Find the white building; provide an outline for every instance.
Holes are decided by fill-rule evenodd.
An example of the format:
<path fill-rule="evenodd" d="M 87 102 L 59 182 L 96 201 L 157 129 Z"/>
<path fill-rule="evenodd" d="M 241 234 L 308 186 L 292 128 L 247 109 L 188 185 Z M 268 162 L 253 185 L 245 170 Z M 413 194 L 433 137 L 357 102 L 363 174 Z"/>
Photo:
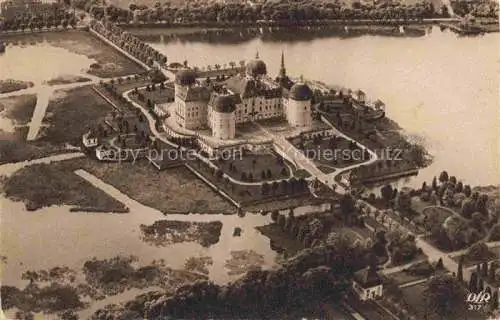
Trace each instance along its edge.
<path fill-rule="evenodd" d="M 99 142 L 98 136 L 94 130 L 91 130 L 83 135 L 82 137 L 82 141 L 83 145 L 87 148 L 92 148 L 97 146 Z"/>
<path fill-rule="evenodd" d="M 311 90 L 303 81 L 293 84 L 286 75 L 283 54 L 281 68 L 278 78 L 274 80 L 268 76 L 266 64 L 258 58 L 249 62 L 246 66 L 244 74 L 239 74 L 227 79 L 224 83 L 200 85 L 197 81 L 195 71 L 187 69 L 179 71 L 176 75 L 175 84 L 175 120 L 179 126 L 192 130 L 210 128 L 213 136 L 222 139 L 231 139 L 235 137 L 235 130 L 236 124 L 257 120 L 273 118 L 285 118 L 292 126 L 310 126 L 312 122 L 311 103 L 313 95 Z"/>
<path fill-rule="evenodd" d="M 210 96 L 210 92 L 208 87 L 198 85 L 196 81 L 196 75 L 194 71 L 189 69 L 179 71 L 176 75 L 175 84 L 175 117 L 176 121 L 180 126 L 190 130 L 206 127 L 207 121 L 207 106 Z"/>
<path fill-rule="evenodd" d="M 354 290 L 362 301 L 371 300 L 382 296 L 383 292 L 383 286 L 382 281 L 376 270 L 371 267 L 370 267 L 357 271 L 354 275 L 353 283 L 352 285 Z"/>

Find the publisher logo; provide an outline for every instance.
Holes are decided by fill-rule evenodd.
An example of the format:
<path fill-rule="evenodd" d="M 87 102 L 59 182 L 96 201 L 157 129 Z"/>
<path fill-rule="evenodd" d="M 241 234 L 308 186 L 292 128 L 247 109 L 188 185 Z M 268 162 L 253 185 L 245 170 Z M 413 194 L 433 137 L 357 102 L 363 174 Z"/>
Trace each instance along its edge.
<path fill-rule="evenodd" d="M 469 310 L 479 310 L 485 307 L 486 307 L 487 303 L 491 300 L 491 294 L 487 292 L 483 291 L 482 291 L 478 293 L 472 293 L 472 292 L 467 294 L 466 299 L 467 305 Z"/>

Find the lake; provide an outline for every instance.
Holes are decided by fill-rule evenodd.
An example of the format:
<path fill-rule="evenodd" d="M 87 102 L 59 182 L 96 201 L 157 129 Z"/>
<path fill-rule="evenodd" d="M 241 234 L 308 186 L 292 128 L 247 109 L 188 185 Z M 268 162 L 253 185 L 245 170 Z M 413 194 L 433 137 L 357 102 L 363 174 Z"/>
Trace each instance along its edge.
<path fill-rule="evenodd" d="M 166 54 L 170 62 L 187 60 L 191 65 L 204 66 L 253 59 L 257 51 L 262 59 L 266 61 L 269 73 L 277 75 L 281 52 L 285 53 L 286 67 L 289 74 L 354 89 L 362 89 L 373 99 L 379 98 L 387 104 L 387 116 L 400 124 L 412 138 L 423 142 L 435 158 L 433 164 L 420 172 L 419 176 L 404 181 L 405 185 L 420 186 L 424 179 L 429 181 L 443 169 L 470 185 L 498 184 L 500 168 L 498 161 L 499 99 L 498 95 L 499 81 L 499 41 L 497 33 L 469 38 L 461 38 L 452 33 L 433 28 L 431 33 L 423 37 L 397 37 L 363 36 L 355 38 L 324 38 L 310 41 L 276 42 L 263 41 L 258 38 L 238 44 L 224 44 L 195 42 L 151 42 L 152 46 Z M 153 210 L 133 210 L 128 214 L 90 214 L 70 212 L 68 207 L 52 207 L 28 213 L 20 203 L 0 198 L 2 205 L 2 244 L 0 254 L 8 257 L 2 268 L 2 284 L 22 286 L 28 282 L 19 279 L 23 271 L 49 268 L 65 265 L 78 270 L 89 257 L 108 258 L 121 254 L 138 256 L 141 262 L 146 263 L 163 258 L 171 266 L 180 268 L 187 257 L 209 255 L 215 259 L 210 269 L 210 277 L 221 284 L 232 279 L 224 265 L 233 250 L 254 250 L 264 256 L 266 269 L 274 266 L 277 254 L 270 247 L 269 239 L 261 235 L 254 227 L 270 223 L 270 216 L 248 214 L 244 217 L 215 215 L 169 215 L 166 219 L 198 221 L 221 220 L 224 225 L 219 243 L 207 249 L 195 243 L 185 243 L 164 247 L 152 247 L 139 239 L 139 226 L 166 217 Z M 44 81 L 66 74 L 81 75 L 94 60 L 42 43 L 28 46 L 9 46 L 6 53 L 0 56 L 2 68 L 0 79 L 12 78 L 35 82 L 36 87 Z M 242 227 L 242 237 L 232 237 L 234 227 Z M 307 207 L 304 212 L 322 208 Z"/>
<path fill-rule="evenodd" d="M 355 90 L 362 89 L 373 100 L 378 98 L 385 102 L 388 117 L 396 121 L 414 140 L 423 142 L 434 158 L 433 164 L 422 170 L 417 177 L 403 180 L 400 185 L 416 186 L 445 170 L 467 184 L 476 185 L 500 184 L 499 144 L 500 117 L 499 110 L 499 38 L 497 32 L 476 37 L 460 37 L 449 31 L 443 31 L 434 26 L 427 35 L 422 37 L 401 37 L 363 36 L 352 38 L 331 37 L 307 41 L 272 42 L 258 38 L 236 44 L 187 41 L 148 42 L 153 47 L 166 55 L 170 62 L 187 60 L 192 66 L 222 65 L 228 62 L 253 59 L 258 51 L 260 56 L 267 64 L 268 73 L 274 77 L 278 74 L 281 52 L 285 54 L 286 69 L 289 75 L 313 79 Z"/>

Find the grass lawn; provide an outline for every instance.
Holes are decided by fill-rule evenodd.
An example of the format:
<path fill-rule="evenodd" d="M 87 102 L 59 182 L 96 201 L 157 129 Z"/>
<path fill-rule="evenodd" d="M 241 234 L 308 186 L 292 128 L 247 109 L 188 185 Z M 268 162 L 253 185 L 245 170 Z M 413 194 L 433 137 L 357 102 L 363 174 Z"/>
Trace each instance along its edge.
<path fill-rule="evenodd" d="M 286 165 L 284 160 L 278 155 L 273 153 L 257 153 L 247 152 L 241 156 L 235 156 L 234 159 L 216 161 L 215 164 L 226 174 L 237 180 L 256 182 L 290 178 L 290 168 Z M 246 179 L 243 179 L 243 175 L 245 175 Z"/>
<path fill-rule="evenodd" d="M 165 89 L 160 89 L 158 84 L 157 86 L 156 84 L 156 89 L 153 91 L 146 91 L 146 89 L 137 90 L 145 96 L 144 102 L 145 100 L 145 102 L 149 99 L 154 102 L 158 104 L 160 104 L 174 101 L 174 88 L 172 87 L 166 86 Z"/>
<path fill-rule="evenodd" d="M 56 99 L 50 101 L 44 121 L 48 126 L 41 129 L 39 140 L 49 142 L 54 144 L 69 143 L 76 143 L 80 141 L 83 134 L 88 131 L 89 126 L 97 123 L 114 109 L 104 99 L 94 92 L 91 86 L 85 86 L 58 93 L 61 95 Z"/>
<path fill-rule="evenodd" d="M 77 54 L 84 55 L 96 61 L 99 67 L 90 69 L 88 73 L 104 78 L 115 77 L 144 72 L 143 68 L 114 49 L 87 31 L 73 30 L 69 30 L 64 32 L 51 32 L 9 35 L 5 35 L 6 40 L 20 40 L 28 43 L 46 41 L 53 46 L 63 48 Z"/>
<path fill-rule="evenodd" d="M 266 212 L 276 210 L 281 210 L 299 207 L 299 206 L 314 205 L 319 205 L 325 202 L 315 198 L 310 194 L 305 194 L 303 195 L 298 195 L 284 199 L 280 199 L 272 200 L 268 202 L 256 204 L 247 205 L 243 206 L 246 211 L 256 212 L 261 210 Z"/>
<path fill-rule="evenodd" d="M 36 94 L 24 94 L 26 95 L 14 96 L 8 97 L 0 99 L 0 115 L 1 117 L 9 119 L 13 121 L 15 125 L 27 125 L 31 120 L 32 115 L 36 105 L 37 99 Z"/>
<path fill-rule="evenodd" d="M 188 162 L 190 163 L 188 164 L 195 170 L 212 183 L 225 192 L 235 201 L 246 206 L 251 206 L 264 203 L 294 199 L 292 198 L 307 196 L 312 197 L 308 188 L 303 185 L 297 187 L 292 194 L 291 183 L 285 182 L 283 185 L 283 180 L 275 185 L 276 189 L 272 187 L 274 183 L 269 184 L 269 191 L 265 194 L 262 193 L 262 187 L 259 185 L 243 185 L 232 183 L 227 177 L 221 178 L 215 176 L 213 170 L 204 163 L 198 160 Z"/>
<path fill-rule="evenodd" d="M 351 149 L 351 142 L 348 140 L 341 137 L 337 137 L 334 139 L 322 140 L 317 144 L 312 141 L 306 141 L 301 148 L 306 151 L 306 154 L 318 164 L 338 168 L 342 168 L 359 163 L 361 163 L 369 160 L 369 155 L 363 153 L 361 149 L 357 146 Z"/>
<path fill-rule="evenodd" d="M 58 153 L 65 152 L 64 146 L 55 146 L 42 142 L 26 142 L 25 139 L 28 131 L 28 127 L 22 127 L 20 128 L 16 128 L 15 132 L 7 132 L 0 130 L 0 164 L 18 162 L 47 156 Z"/>
<path fill-rule="evenodd" d="M 2 188 L 6 196 L 12 199 L 25 202 L 27 208 L 31 210 L 54 205 L 69 205 L 79 207 L 85 207 L 98 209 L 100 211 L 105 211 L 124 210 L 125 208 L 122 203 L 112 198 L 102 191 L 96 188 L 73 172 L 76 169 L 83 163 L 82 160 L 71 160 L 50 164 L 38 164 L 23 168 L 4 180 Z"/>
<path fill-rule="evenodd" d="M 235 212 L 235 208 L 229 203 L 193 174 L 183 167 L 175 168 L 159 171 L 151 164 L 145 160 L 139 160 L 135 164 L 129 163 L 108 163 L 88 162 L 84 169 L 106 182 L 110 184 L 140 203 L 157 209 L 163 212 L 195 212 L 202 213 L 206 212 L 231 213 Z"/>
<path fill-rule="evenodd" d="M 453 214 L 450 210 L 452 209 L 446 209 L 438 207 L 429 207 L 424 209 L 423 208 L 422 214 L 427 217 L 428 221 L 432 221 L 432 225 L 439 224 L 441 225 L 447 218 Z"/>
<path fill-rule="evenodd" d="M 393 273 L 387 276 L 389 278 L 394 281 L 395 284 L 400 285 L 411 282 L 427 278 L 427 276 L 415 275 L 410 274 L 404 271 L 400 271 L 400 272 Z"/>

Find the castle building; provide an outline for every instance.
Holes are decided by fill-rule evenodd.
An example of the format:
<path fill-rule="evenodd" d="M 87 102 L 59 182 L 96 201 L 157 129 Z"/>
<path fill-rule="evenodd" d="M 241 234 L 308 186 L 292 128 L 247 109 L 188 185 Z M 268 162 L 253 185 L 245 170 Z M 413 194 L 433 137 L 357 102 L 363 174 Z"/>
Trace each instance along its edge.
<path fill-rule="evenodd" d="M 214 137 L 221 139 L 234 139 L 236 132 L 236 125 L 242 123 L 265 119 L 278 118 L 286 119 L 293 126 L 310 126 L 312 121 L 311 112 L 312 90 L 301 80 L 294 84 L 287 76 L 282 53 L 281 69 L 275 81 L 267 75 L 267 65 L 257 57 L 246 65 L 244 73 L 228 78 L 222 85 L 214 86 L 198 83 L 195 71 L 186 69 L 177 72 L 175 82 L 175 120 L 179 126 L 192 130 L 210 128 Z"/>

